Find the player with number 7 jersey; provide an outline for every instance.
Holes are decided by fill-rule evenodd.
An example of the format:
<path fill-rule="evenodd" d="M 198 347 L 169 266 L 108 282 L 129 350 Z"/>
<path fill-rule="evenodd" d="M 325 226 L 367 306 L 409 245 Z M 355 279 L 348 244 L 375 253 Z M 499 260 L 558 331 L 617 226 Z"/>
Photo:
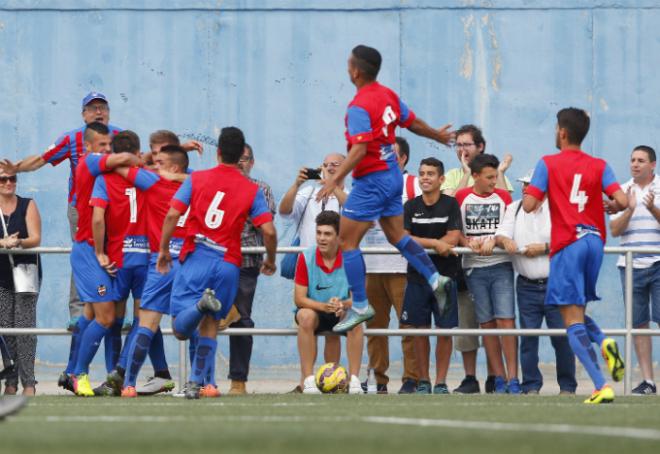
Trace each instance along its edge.
<path fill-rule="evenodd" d="M 199 398 L 201 384 L 207 376 L 215 360 L 216 338 L 218 330 L 217 321 L 225 316 L 233 304 L 237 292 L 241 260 L 241 234 L 248 216 L 255 227 L 261 229 L 267 254 L 261 272 L 271 276 L 275 270 L 275 253 L 277 238 L 272 216 L 262 192 L 258 185 L 248 180 L 238 169 L 238 162 L 245 148 L 245 140 L 242 132 L 233 126 L 222 129 L 218 142 L 219 165 L 211 169 L 193 172 L 180 188 L 170 203 L 170 210 L 164 222 L 157 267 L 162 272 L 166 272 L 171 262 L 167 245 L 178 218 L 190 208 L 186 238 L 180 257 L 181 267 L 174 281 L 171 303 L 171 312 L 175 334 L 180 339 L 190 338 L 199 326 L 199 334 L 190 381 L 186 394 L 186 398 Z"/>

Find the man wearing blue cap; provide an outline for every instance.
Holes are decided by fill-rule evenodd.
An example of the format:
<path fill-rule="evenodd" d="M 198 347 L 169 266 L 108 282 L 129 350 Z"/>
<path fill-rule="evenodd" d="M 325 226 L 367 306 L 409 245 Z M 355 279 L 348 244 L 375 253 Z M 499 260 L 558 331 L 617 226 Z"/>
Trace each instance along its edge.
<path fill-rule="evenodd" d="M 75 187 L 75 171 L 81 157 L 86 154 L 83 137 L 84 131 L 87 125 L 94 122 L 100 122 L 107 126 L 113 135 L 122 130 L 117 127 L 109 124 L 109 115 L 110 111 L 107 99 L 102 93 L 92 91 L 82 99 L 82 116 L 85 126 L 62 134 L 43 154 L 29 156 L 15 163 L 5 159 L 0 161 L 0 169 L 9 174 L 34 171 L 42 167 L 47 163 L 56 166 L 68 159 L 70 163 L 71 170 L 69 180 L 68 210 L 67 215 L 69 221 L 72 240 L 75 233 L 78 216 L 74 201 Z M 82 314 L 83 306 L 77 294 L 75 287 L 72 280 L 70 287 L 69 310 L 71 319 L 69 323 L 70 328 L 75 326 L 76 319 Z"/>

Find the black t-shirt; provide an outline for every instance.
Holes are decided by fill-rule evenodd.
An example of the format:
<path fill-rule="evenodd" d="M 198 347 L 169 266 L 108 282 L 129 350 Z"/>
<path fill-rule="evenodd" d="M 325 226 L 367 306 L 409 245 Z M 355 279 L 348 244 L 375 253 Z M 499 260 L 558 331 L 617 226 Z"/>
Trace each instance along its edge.
<path fill-rule="evenodd" d="M 448 231 L 457 230 L 462 232 L 462 225 L 460 208 L 455 198 L 447 195 L 442 194 L 437 202 L 430 206 L 426 205 L 421 195 L 406 202 L 404 206 L 404 228 L 415 237 L 439 239 L 445 236 Z M 460 261 L 460 257 L 453 256 L 443 257 L 436 255 L 430 255 L 431 259 L 441 275 L 456 279 L 460 277 L 462 273 Z M 408 264 L 408 279 L 418 282 L 426 282 L 425 278 L 416 271 L 412 266 Z"/>

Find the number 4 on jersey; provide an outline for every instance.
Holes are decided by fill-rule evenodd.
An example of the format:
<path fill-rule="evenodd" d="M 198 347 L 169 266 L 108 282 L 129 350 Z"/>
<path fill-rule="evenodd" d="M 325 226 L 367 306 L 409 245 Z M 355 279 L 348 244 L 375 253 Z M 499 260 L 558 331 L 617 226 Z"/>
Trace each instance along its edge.
<path fill-rule="evenodd" d="M 583 212 L 589 197 L 586 195 L 585 191 L 580 191 L 579 188 L 581 183 L 582 175 L 580 174 L 575 174 L 574 177 L 572 187 L 570 194 L 569 203 L 578 205 L 578 212 Z"/>

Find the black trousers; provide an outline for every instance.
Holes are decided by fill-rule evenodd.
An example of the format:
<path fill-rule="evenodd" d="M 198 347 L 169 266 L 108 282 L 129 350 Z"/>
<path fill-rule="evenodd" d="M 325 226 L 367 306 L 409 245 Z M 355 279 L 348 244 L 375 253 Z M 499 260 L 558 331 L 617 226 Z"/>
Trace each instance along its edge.
<path fill-rule="evenodd" d="M 229 326 L 232 328 L 254 328 L 254 323 L 251 317 L 252 308 L 259 272 L 259 268 L 255 267 L 249 268 L 241 268 L 239 282 L 238 291 L 234 303 L 242 319 Z M 230 349 L 229 373 L 228 378 L 232 380 L 241 381 L 247 381 L 249 372 L 249 367 L 253 345 L 253 336 L 229 336 Z"/>

